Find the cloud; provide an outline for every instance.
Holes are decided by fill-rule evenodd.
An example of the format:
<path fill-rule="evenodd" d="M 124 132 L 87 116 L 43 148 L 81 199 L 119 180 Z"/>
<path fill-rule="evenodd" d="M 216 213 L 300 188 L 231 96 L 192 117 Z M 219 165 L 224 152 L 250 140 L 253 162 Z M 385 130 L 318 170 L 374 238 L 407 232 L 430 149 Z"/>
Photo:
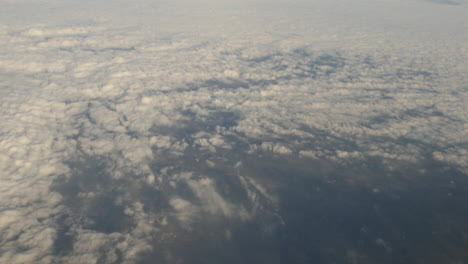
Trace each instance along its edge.
<path fill-rule="evenodd" d="M 345 164 L 377 157 L 390 162 L 406 162 L 415 164 L 428 157 L 464 172 L 468 168 L 466 146 L 468 109 L 466 31 L 452 23 L 467 20 L 454 11 L 442 11 L 454 18 L 443 25 L 457 32 L 449 38 L 435 27 L 414 22 L 406 14 L 390 16 L 386 22 L 368 15 L 364 22 L 356 18 L 362 11 L 333 9 L 326 3 L 323 9 L 297 8 L 304 4 L 297 0 L 291 10 L 282 9 L 285 4 L 270 5 L 264 10 L 251 9 L 250 4 L 229 3 L 240 8 L 228 8 L 219 3 L 210 3 L 214 9 L 179 7 L 180 3 L 154 7 L 149 2 L 137 1 L 141 10 L 112 7 L 99 22 L 92 15 L 79 17 L 83 10 L 72 10 L 69 2 L 59 6 L 65 13 L 44 24 L 5 22 L 4 10 L 0 14 L 0 101 L 0 263 L 138 263 L 142 254 L 156 250 L 152 244 L 172 232 L 177 241 L 181 224 L 189 231 L 203 225 L 206 219 L 227 219 L 233 223 L 261 222 L 280 223 L 273 180 L 259 177 L 254 169 L 241 166 L 247 158 L 273 157 L 292 164 L 314 160 Z M 434 13 L 431 5 L 423 4 L 419 17 L 428 18 Z M 20 17 L 30 13 L 25 6 L 9 2 L 8 6 L 23 10 Z M 399 10 L 391 0 L 377 4 Z M 383 35 L 378 23 L 384 23 L 389 30 Z M 62 17 L 70 12 L 76 14 L 67 19 Z M 381 10 L 375 3 L 366 7 Z M 61 249 L 57 243 L 68 241 Z"/>
<path fill-rule="evenodd" d="M 188 181 L 188 184 L 193 191 L 196 196 L 198 197 L 202 204 L 202 207 L 208 212 L 214 214 L 219 214 L 228 217 L 238 217 L 241 219 L 247 219 L 249 216 L 245 209 L 240 206 L 236 206 L 224 200 L 224 199 L 216 190 L 211 179 L 205 178 L 197 181 L 191 180 Z"/>

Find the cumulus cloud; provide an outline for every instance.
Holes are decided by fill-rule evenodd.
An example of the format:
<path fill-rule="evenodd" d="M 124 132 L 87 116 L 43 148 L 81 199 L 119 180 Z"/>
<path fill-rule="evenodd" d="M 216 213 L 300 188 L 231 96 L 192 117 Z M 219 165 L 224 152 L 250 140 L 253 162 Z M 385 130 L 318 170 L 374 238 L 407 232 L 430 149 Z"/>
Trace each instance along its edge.
<path fill-rule="evenodd" d="M 138 263 L 141 255 L 154 249 L 151 243 L 181 223 L 186 227 L 192 227 L 205 216 L 243 222 L 254 220 L 260 210 L 269 210 L 276 215 L 277 198 L 269 190 L 268 180 L 259 179 L 239 162 L 247 155 L 322 160 L 343 163 L 374 157 L 415 163 L 428 157 L 464 171 L 468 168 L 466 146 L 468 116 L 466 83 L 468 76 L 466 29 L 462 27 L 450 38 L 437 27 L 431 28 L 402 13 L 401 17 L 389 17 L 387 22 L 370 15 L 364 21 L 349 18 L 362 17 L 359 10 L 344 11 L 325 4 L 323 9 L 308 13 L 295 7 L 288 11 L 272 6 L 256 12 L 246 3 L 210 3 L 213 12 L 195 7 L 194 2 L 179 8 L 180 2 L 166 7 L 156 7 L 146 1 L 138 1 L 139 10 L 131 9 L 123 15 L 130 26 L 115 22 L 119 8 L 104 12 L 103 3 L 96 3 L 96 13 L 102 12 L 104 19 L 96 22 L 93 16 L 78 17 L 84 10 L 73 12 L 66 2 L 58 6 L 74 16 L 70 23 L 59 14 L 46 24 L 4 22 L 9 16 L 5 10 L 22 10 L 20 16 L 30 15 L 26 6 L 8 1 L 0 14 L 0 120 L 0 263 Z M 444 14 L 455 19 L 444 24 L 449 28 L 466 20 L 455 9 L 444 9 Z M 428 3 L 412 1 L 408 5 L 413 8 L 423 5 L 419 17 L 429 18 L 435 9 Z M 367 9 L 382 10 L 380 5 L 401 10 L 394 0 L 376 5 L 364 0 L 359 3 Z M 381 35 L 380 23 L 388 23 L 388 35 Z M 104 207 L 114 209 L 114 219 L 110 220 Z M 57 1 L 43 2 L 47 6 L 57 6 Z M 100 228 L 100 224 L 114 227 L 110 231 Z M 181 20 L 171 18 L 172 13 Z M 207 16 L 209 21 L 199 20 Z"/>

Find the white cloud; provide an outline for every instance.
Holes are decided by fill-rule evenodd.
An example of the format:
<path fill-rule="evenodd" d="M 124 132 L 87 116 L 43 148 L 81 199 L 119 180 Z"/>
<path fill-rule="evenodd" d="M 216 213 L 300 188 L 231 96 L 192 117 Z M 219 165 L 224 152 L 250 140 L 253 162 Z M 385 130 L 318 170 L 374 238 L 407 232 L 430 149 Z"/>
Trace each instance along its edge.
<path fill-rule="evenodd" d="M 410 1 L 404 5 L 397 1 L 362 1 L 354 3 L 292 1 L 295 3 L 254 1 L 263 8 L 252 9 L 249 3 L 229 1 L 209 2 L 211 9 L 195 7 L 196 2 L 184 1 L 156 7 L 148 1 L 139 1 L 127 9 L 99 1 L 91 7 L 79 7 L 68 1 L 20 1 L 24 4 L 7 1 L 0 12 L 0 161 L 0 263 L 96 263 L 103 258 L 110 264 L 120 256 L 114 249 L 119 249 L 125 263 L 135 263 L 142 252 L 150 250 L 150 234 L 162 226 L 174 224 L 164 215 L 159 215 L 141 204 L 146 193 L 139 193 L 143 185 L 154 191 L 167 187 L 168 202 L 179 221 L 188 224 L 202 214 L 221 216 L 243 221 L 252 217 L 255 210 L 231 202 L 220 191 L 213 175 L 190 173 L 173 175 L 176 170 L 198 170 L 188 166 L 218 168 L 226 163 L 224 153 L 249 145 L 252 153 L 259 150 L 291 158 L 326 159 L 337 162 L 374 156 L 389 160 L 419 161 L 424 151 L 432 151 L 434 159 L 462 169 L 468 168 L 466 151 L 467 121 L 468 42 L 466 28 L 466 5 L 441 7 L 418 1 Z M 63 196 L 51 191 L 52 182 L 62 174 L 72 178 L 69 160 L 80 155 L 109 157 L 111 174 L 110 185 L 126 179 L 127 185 L 113 201 L 122 205 L 135 225 L 127 230 L 108 234 L 85 228 L 77 221 L 69 226 L 76 234 L 71 251 L 64 257 L 53 255 L 54 245 L 59 232 L 56 219 L 67 211 Z M 240 179 L 253 204 L 264 198 L 274 203 L 275 199 L 267 189 L 244 174 Z M 58 8 L 44 24 L 29 23 L 49 6 Z M 197 200 L 192 202 L 177 192 L 185 183 Z M 84 190 L 79 198 L 91 200 L 95 192 Z M 212 115 L 220 111 L 236 114 L 236 118 Z M 443 20 L 432 17 L 435 11 L 442 17 L 451 18 Z M 174 163 L 159 169 L 159 162 Z M 195 162 L 193 151 L 202 156 Z M 38 15 L 30 15 L 36 5 Z"/>
<path fill-rule="evenodd" d="M 188 225 L 192 219 L 193 215 L 197 212 L 197 208 L 193 206 L 190 202 L 180 198 L 174 198 L 169 201 L 169 202 L 172 207 L 176 210 L 177 214 L 177 219 L 182 223 L 186 225 Z"/>

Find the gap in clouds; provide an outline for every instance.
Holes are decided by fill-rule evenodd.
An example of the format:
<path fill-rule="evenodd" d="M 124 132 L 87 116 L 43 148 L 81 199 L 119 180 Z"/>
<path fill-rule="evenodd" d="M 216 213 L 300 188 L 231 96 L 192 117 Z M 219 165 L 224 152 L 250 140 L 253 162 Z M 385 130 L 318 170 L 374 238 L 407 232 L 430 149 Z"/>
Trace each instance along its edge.
<path fill-rule="evenodd" d="M 68 163 L 76 171 L 66 180 L 58 180 L 52 189 L 63 194 L 64 216 L 57 220 L 64 234 L 59 234 L 56 241 L 63 246 L 57 250 L 58 255 L 70 253 L 74 237 L 70 231 L 79 227 L 101 233 L 114 232 L 126 234 L 136 222 L 131 216 L 115 215 L 123 210 L 115 204 L 128 207 L 132 202 L 140 202 L 144 211 L 160 220 L 151 223 L 155 228 L 146 240 L 152 249 L 141 253 L 136 263 L 218 263 L 222 261 L 226 263 L 256 263 L 268 261 L 274 263 L 301 263 L 305 262 L 326 263 L 396 263 L 439 263 L 444 260 L 461 261 L 467 257 L 464 249 L 468 243 L 468 230 L 464 224 L 468 221 L 467 198 L 468 176 L 445 164 L 428 158 L 416 163 L 369 156 L 362 159 L 328 160 L 273 153 L 271 149 L 260 149 L 246 153 L 248 145 L 230 140 L 231 149 L 215 148 L 216 152 L 202 147 L 187 147 L 181 156 L 169 151 L 159 153 L 150 163 L 157 182 L 149 182 L 141 177 L 131 175 L 118 179 L 108 176 L 115 173 L 112 158 L 90 157 L 74 168 L 76 162 Z M 189 207 L 171 207 L 171 201 L 175 198 L 185 200 Z M 93 197 L 78 195 L 100 189 L 100 193 Z M 112 230 L 99 228 L 99 222 L 116 227 Z M 249 213 L 247 219 L 237 214 L 244 209 Z M 111 243 L 105 251 L 116 247 Z"/>

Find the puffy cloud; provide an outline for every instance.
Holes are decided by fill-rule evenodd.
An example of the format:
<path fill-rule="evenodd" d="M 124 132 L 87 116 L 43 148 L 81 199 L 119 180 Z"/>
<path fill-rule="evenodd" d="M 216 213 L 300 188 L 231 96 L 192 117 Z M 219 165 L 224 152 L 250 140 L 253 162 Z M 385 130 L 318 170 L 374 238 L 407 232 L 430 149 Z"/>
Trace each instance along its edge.
<path fill-rule="evenodd" d="M 411 1 L 406 5 L 413 10 L 420 7 L 417 17 L 410 16 L 396 1 L 375 2 L 364 0 L 358 3 L 362 8 L 347 9 L 351 3 L 323 3 L 323 8 L 297 8 L 303 5 L 312 7 L 318 4 L 295 1 L 294 8 L 285 10 L 282 1 L 256 11 L 244 2 L 209 3 L 214 10 L 196 7 L 196 3 L 188 1 L 157 7 L 146 1 L 140 1 L 117 19 L 116 14 L 124 10 L 98 0 L 90 16 L 76 17 L 84 11 L 67 2 L 39 1 L 46 6 L 58 6 L 63 11 L 45 24 L 20 23 L 4 10 L 22 9 L 18 16 L 28 16 L 31 10 L 7 0 L 0 14 L 0 149 L 0 263 L 19 263 L 138 263 L 140 254 L 153 250 L 151 243 L 167 229 L 176 228 L 176 219 L 187 227 L 207 215 L 243 222 L 253 219 L 264 203 L 270 205 L 269 210 L 275 211 L 277 199 L 263 183 L 242 169 L 242 164 L 230 164 L 246 155 L 274 155 L 285 159 L 306 158 L 342 163 L 373 157 L 417 163 L 431 152 L 434 159 L 459 169 L 468 169 L 466 147 L 468 114 L 466 81 L 468 77 L 466 28 L 458 26 L 466 22 L 466 7 L 460 4 L 458 11 L 447 5 L 441 12 L 450 19 L 438 26 L 439 19 L 430 20 L 436 7 L 424 2 Z M 105 221 L 103 204 L 116 209 L 126 222 L 107 233 L 93 226 Z M 381 14 L 386 7 L 395 9 L 385 22 L 371 13 Z M 58 254 L 57 243 L 68 236 L 72 244 Z M 103 14 L 103 20 L 95 21 L 92 14 Z M 232 195 L 235 191 L 247 195 L 246 199 Z M 74 14 L 69 20 L 82 22 L 65 22 L 64 15 Z M 388 34 L 382 35 L 381 25 L 388 27 Z M 230 189 L 221 183 L 229 177 Z M 106 157 L 106 163 L 95 162 L 100 157 Z"/>
<path fill-rule="evenodd" d="M 193 206 L 190 202 L 180 198 L 172 198 L 169 203 L 176 211 L 178 220 L 185 224 L 191 220 L 191 218 L 196 211 L 196 207 Z"/>

